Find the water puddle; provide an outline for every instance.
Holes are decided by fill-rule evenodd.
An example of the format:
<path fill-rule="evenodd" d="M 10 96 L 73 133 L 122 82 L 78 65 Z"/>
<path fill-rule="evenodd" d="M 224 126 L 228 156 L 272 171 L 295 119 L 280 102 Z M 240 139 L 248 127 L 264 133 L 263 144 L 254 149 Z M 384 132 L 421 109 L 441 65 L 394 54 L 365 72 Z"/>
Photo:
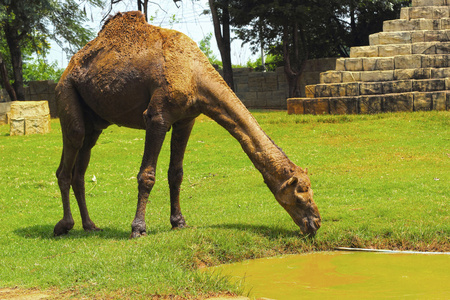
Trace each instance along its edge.
<path fill-rule="evenodd" d="M 266 298 L 282 300 L 297 299 L 328 299 L 343 298 L 347 299 L 390 298 L 435 299 L 450 299 L 450 255 L 440 254 L 435 255 L 417 254 L 406 254 L 354 252 L 320 252 L 304 255 L 294 255 L 263 259 L 252 260 L 239 263 L 220 266 L 210 269 L 214 272 L 219 272 L 224 275 L 229 275 L 231 280 L 244 285 L 245 290 L 251 298 Z"/>

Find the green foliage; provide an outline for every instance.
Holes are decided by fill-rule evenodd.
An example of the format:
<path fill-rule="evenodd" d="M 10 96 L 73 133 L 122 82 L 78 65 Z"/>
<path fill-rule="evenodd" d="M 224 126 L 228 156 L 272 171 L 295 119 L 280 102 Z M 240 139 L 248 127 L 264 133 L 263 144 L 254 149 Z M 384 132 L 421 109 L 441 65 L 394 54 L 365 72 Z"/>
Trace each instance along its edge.
<path fill-rule="evenodd" d="M 36 59 L 35 61 L 31 61 L 24 64 L 23 70 L 24 78 L 24 82 L 27 83 L 31 81 L 46 80 L 52 80 L 58 82 L 61 76 L 64 71 L 62 68 L 58 68 L 58 64 L 55 62 L 51 63 L 47 63 L 44 59 Z"/>
<path fill-rule="evenodd" d="M 213 66 L 217 66 L 222 69 L 222 63 L 213 52 L 212 48 L 211 50 L 211 45 L 212 33 L 208 33 L 199 43 L 199 47 L 202 52 L 206 55 L 209 60 L 209 61 Z"/>
<path fill-rule="evenodd" d="M 52 121 L 52 132 L 45 135 L 8 137 L 9 125 L 0 126 L 0 241 L 0 286 L 45 289 L 55 292 L 58 298 L 68 295 L 74 298 L 121 299 L 149 299 L 153 294 L 202 297 L 223 291 L 242 292 L 218 275 L 212 277 L 199 271 L 200 267 L 282 254 L 332 249 L 337 246 L 387 248 L 408 250 L 450 251 L 449 195 L 450 167 L 448 140 L 450 133 L 450 112 L 426 112 L 366 115 L 319 116 L 289 115 L 284 112 L 269 112 L 255 111 L 254 115 L 266 132 L 296 164 L 308 168 L 316 201 L 323 219 L 322 226 L 313 240 L 298 235 L 298 228 L 274 198 L 236 140 L 214 122 L 203 116 L 198 119 L 187 147 L 181 205 L 189 227 L 182 230 L 171 230 L 169 221 L 170 203 L 166 176 L 170 153 L 169 134 L 163 146 L 156 171 L 157 181 L 151 193 L 147 210 L 148 236 L 135 240 L 128 240 L 136 207 L 137 186 L 136 177 L 141 160 L 145 135 L 143 131 L 114 126 L 105 130 L 92 152 L 92 159 L 86 175 L 87 202 L 93 219 L 104 231 L 93 233 L 84 233 L 75 199 L 71 195 L 75 227 L 67 236 L 52 237 L 53 226 L 62 216 L 62 207 L 55 172 L 58 166 L 62 148 L 61 129 L 57 120 Z"/>

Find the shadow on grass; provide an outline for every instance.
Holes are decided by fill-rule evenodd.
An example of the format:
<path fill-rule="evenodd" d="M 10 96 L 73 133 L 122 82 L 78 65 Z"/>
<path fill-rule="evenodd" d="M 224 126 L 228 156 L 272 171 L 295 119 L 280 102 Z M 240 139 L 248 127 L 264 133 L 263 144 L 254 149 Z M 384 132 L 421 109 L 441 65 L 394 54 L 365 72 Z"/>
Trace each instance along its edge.
<path fill-rule="evenodd" d="M 94 237 L 103 239 L 122 240 L 129 239 L 131 231 L 119 230 L 115 228 L 111 228 L 107 227 L 103 228 L 103 231 L 91 232 L 87 232 L 81 229 L 72 229 L 68 234 L 60 236 L 54 236 L 53 231 L 54 225 L 35 225 L 33 226 L 15 229 L 14 232 L 15 234 L 21 237 L 32 239 L 70 239 L 82 239 L 88 237 Z M 153 234 L 151 231 L 149 234 Z"/>

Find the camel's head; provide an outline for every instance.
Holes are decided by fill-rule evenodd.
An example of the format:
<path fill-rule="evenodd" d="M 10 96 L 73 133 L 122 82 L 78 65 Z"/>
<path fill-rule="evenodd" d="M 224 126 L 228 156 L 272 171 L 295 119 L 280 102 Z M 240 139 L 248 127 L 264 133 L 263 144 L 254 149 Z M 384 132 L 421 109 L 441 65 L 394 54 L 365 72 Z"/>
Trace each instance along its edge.
<path fill-rule="evenodd" d="M 313 192 L 311 188 L 311 184 L 307 172 L 300 168 L 298 168 L 292 177 L 283 183 L 275 196 L 277 200 L 285 209 L 290 215 L 294 221 L 300 228 L 303 234 L 307 234 L 314 236 L 321 225 L 321 219 L 319 211 L 313 200 Z"/>

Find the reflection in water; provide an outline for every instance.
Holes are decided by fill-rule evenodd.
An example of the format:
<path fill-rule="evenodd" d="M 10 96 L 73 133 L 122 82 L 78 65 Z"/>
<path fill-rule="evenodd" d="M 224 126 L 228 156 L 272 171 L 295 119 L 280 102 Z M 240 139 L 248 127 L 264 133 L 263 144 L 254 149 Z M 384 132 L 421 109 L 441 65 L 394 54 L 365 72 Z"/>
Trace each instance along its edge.
<path fill-rule="evenodd" d="M 344 252 L 320 252 L 311 254 L 286 256 L 273 258 L 252 260 L 241 263 L 220 266 L 210 269 L 225 275 L 230 275 L 232 280 L 242 282 L 252 298 L 266 297 L 272 299 L 284 300 L 293 299 L 328 299 L 332 298 L 359 299 L 401 298 L 420 299 L 450 299 L 450 255 L 400 254 Z"/>

